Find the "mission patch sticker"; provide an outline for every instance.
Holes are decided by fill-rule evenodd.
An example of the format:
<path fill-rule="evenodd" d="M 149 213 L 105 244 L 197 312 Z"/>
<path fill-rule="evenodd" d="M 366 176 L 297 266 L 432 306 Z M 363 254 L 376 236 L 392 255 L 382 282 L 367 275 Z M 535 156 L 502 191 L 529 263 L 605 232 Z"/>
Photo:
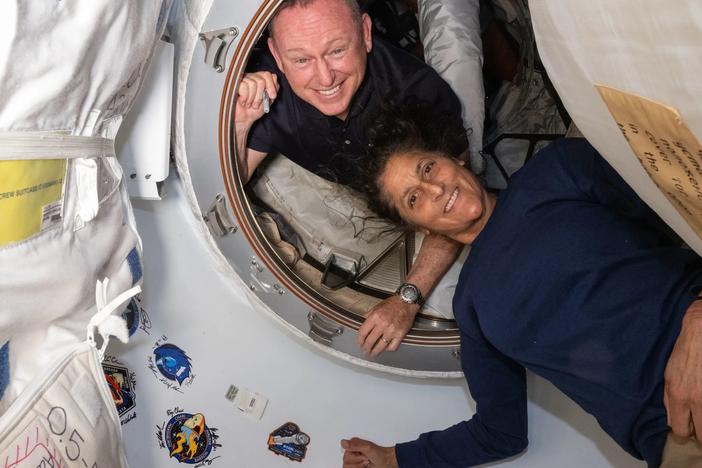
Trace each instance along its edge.
<path fill-rule="evenodd" d="M 275 453 L 291 460 L 301 462 L 305 457 L 307 451 L 307 447 L 311 440 L 307 433 L 301 432 L 298 425 L 291 422 L 287 422 L 275 430 L 269 435 L 268 442 L 268 448 Z"/>
<path fill-rule="evenodd" d="M 157 435 L 159 446 L 169 451 L 169 456 L 180 463 L 191 464 L 198 467 L 210 464 L 220 456 L 213 457 L 211 455 L 221 444 L 217 443 L 218 438 L 217 429 L 209 427 L 206 423 L 205 415 L 201 413 L 188 413 L 177 407 L 166 412 L 170 419 L 157 427 Z"/>
<path fill-rule="evenodd" d="M 170 388 L 180 393 L 183 393 L 183 387 L 191 385 L 195 376 L 192 372 L 191 358 L 180 347 L 168 342 L 167 336 L 163 335 L 156 342 L 153 347 L 153 352 L 148 358 L 148 367 L 157 379 L 168 388 Z"/>
<path fill-rule="evenodd" d="M 136 413 L 134 410 L 136 405 L 135 398 L 135 389 L 136 383 L 134 373 L 112 356 L 106 356 L 102 365 L 105 377 L 122 424 L 123 425 L 136 418 Z"/>

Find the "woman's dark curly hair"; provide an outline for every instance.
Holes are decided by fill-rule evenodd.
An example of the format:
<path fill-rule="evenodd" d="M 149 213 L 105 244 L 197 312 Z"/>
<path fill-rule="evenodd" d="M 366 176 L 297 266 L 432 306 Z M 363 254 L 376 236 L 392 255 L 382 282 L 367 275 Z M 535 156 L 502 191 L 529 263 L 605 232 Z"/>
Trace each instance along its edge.
<path fill-rule="evenodd" d="M 466 132 L 459 118 L 452 117 L 433 108 L 429 103 L 416 99 L 411 99 L 399 104 L 388 100 L 381 102 L 379 109 L 367 118 L 366 123 L 368 145 L 367 154 L 359 166 L 359 185 L 371 209 L 380 216 L 395 222 L 401 226 L 408 227 L 407 223 L 403 220 L 379 185 L 390 157 L 399 153 L 436 153 L 450 157 L 460 157 L 467 149 L 468 144 Z"/>

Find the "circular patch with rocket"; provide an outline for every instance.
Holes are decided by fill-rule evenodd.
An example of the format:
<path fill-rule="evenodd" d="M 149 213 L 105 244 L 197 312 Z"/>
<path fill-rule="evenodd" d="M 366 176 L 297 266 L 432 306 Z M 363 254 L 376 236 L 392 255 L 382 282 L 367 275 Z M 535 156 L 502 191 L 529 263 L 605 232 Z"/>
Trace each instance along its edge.
<path fill-rule="evenodd" d="M 179 462 L 189 464 L 195 464 L 206 460 L 211 453 L 217 437 L 212 429 L 208 428 L 206 424 L 204 415 L 200 413 L 195 414 L 185 413 L 180 413 L 173 416 L 168 422 L 163 433 L 164 442 L 166 447 L 169 451 L 170 457 L 174 458 Z"/>

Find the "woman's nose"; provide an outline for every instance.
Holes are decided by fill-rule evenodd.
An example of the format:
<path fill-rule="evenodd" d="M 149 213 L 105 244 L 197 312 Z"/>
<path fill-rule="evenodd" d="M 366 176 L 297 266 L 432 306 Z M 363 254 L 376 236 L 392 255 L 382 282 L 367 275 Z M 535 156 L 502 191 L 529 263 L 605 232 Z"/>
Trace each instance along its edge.
<path fill-rule="evenodd" d="M 444 194 L 445 188 L 443 183 L 429 182 L 425 186 L 427 191 L 433 199 L 438 199 Z"/>

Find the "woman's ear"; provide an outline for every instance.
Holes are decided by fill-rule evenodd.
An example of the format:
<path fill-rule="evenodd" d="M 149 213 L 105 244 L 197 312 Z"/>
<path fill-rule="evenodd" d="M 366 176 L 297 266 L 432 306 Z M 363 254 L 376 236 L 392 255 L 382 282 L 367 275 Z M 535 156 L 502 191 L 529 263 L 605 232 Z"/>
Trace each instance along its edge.
<path fill-rule="evenodd" d="M 465 151 L 456 157 L 452 157 L 459 165 L 464 166 L 465 166 L 470 157 L 470 154 L 468 149 L 465 150 Z"/>

